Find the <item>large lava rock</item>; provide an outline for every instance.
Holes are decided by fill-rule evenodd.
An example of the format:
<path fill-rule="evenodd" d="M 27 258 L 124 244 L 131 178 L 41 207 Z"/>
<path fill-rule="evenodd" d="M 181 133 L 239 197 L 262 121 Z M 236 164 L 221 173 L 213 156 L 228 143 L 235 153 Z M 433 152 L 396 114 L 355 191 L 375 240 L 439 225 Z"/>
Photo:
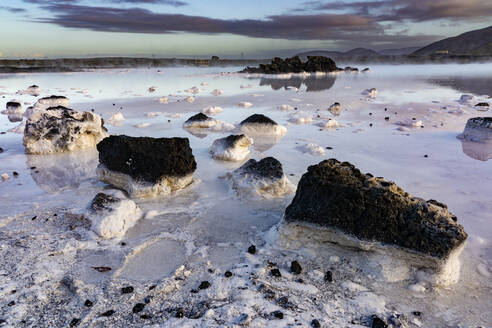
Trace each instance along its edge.
<path fill-rule="evenodd" d="M 295 57 L 283 59 L 276 57 L 272 60 L 271 64 L 260 64 L 259 67 L 248 67 L 240 72 L 247 73 L 275 74 L 290 73 L 313 72 L 334 72 L 340 70 L 332 59 L 322 56 L 308 56 L 307 62 L 303 63 L 299 57 L 295 55 Z"/>
<path fill-rule="evenodd" d="M 191 183 L 193 173 L 196 169 L 196 163 L 187 138 L 166 138 L 132 137 L 121 135 L 107 137 L 97 145 L 99 156 L 98 176 L 100 180 L 125 190 L 133 196 L 145 196 L 171 192 L 185 187 Z"/>
<path fill-rule="evenodd" d="M 266 157 L 259 161 L 251 159 L 239 168 L 232 172 L 227 174 L 226 178 L 232 182 L 232 189 L 239 195 L 259 195 L 263 197 L 280 196 L 294 190 L 293 187 L 286 177 L 283 171 L 282 165 L 279 161 L 272 157 Z"/>
<path fill-rule="evenodd" d="M 467 122 L 465 127 L 464 132 L 457 136 L 459 138 L 467 141 L 483 143 L 492 143 L 492 117 L 476 117 L 474 118 L 470 118 Z"/>
<path fill-rule="evenodd" d="M 93 148 L 104 138 L 108 135 L 102 119 L 99 115 L 89 112 L 77 111 L 61 106 L 44 109 L 40 109 L 33 113 L 27 120 L 24 132 L 23 144 L 26 148 L 26 152 L 32 154 L 46 154 L 58 152 L 71 151 L 79 149 Z"/>
<path fill-rule="evenodd" d="M 368 174 L 363 174 L 350 163 L 330 159 L 309 167 L 299 182 L 296 194 L 292 202 L 287 208 L 284 221 L 322 227 L 364 241 L 396 246 L 400 249 L 434 259 L 434 269 L 443 270 L 449 258 L 456 259 L 463 248 L 467 235 L 462 226 L 457 223 L 457 218 L 447 210 L 446 205 L 433 200 L 426 201 L 422 199 L 413 197 L 395 184 Z"/>

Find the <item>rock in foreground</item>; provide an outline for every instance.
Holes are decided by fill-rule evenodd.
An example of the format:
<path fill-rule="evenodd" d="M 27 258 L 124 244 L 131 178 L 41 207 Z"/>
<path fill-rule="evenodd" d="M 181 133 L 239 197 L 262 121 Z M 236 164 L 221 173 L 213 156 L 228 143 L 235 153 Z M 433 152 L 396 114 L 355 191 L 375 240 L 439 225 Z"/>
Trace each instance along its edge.
<path fill-rule="evenodd" d="M 465 127 L 464 132 L 459 135 L 458 134 L 458 138 L 468 141 L 483 143 L 492 143 L 492 117 L 476 117 L 468 120 Z"/>
<path fill-rule="evenodd" d="M 218 139 L 214 141 L 210 149 L 211 154 L 214 159 L 229 161 L 241 161 L 245 159 L 250 153 L 249 147 L 253 144 L 253 140 L 243 134 L 239 135 L 231 135 L 227 137 Z"/>
<path fill-rule="evenodd" d="M 227 179 L 231 180 L 232 184 L 232 189 L 239 195 L 259 195 L 264 197 L 275 196 L 281 196 L 293 190 L 293 186 L 288 180 L 283 172 L 282 165 L 279 161 L 272 157 L 268 157 L 258 161 L 251 159 L 242 166 L 233 172 L 226 175 Z"/>
<path fill-rule="evenodd" d="M 126 198 L 122 192 L 118 190 L 114 190 L 112 191 L 106 191 L 97 194 L 88 207 L 86 212 L 86 216 L 91 223 L 91 229 L 101 237 L 108 239 L 111 238 L 119 238 L 123 237 L 127 230 L 134 226 L 142 215 L 140 208 L 131 200 Z"/>
<path fill-rule="evenodd" d="M 339 71 L 334 61 L 328 57 L 320 56 L 308 56 L 308 60 L 303 63 L 299 57 L 295 55 L 295 57 L 283 59 L 276 57 L 272 60 L 271 64 L 260 64 L 259 67 L 248 67 L 241 71 L 243 73 L 276 74 L 287 73 L 317 72 L 332 72 Z"/>
<path fill-rule="evenodd" d="M 93 148 L 104 138 L 108 135 L 102 119 L 99 115 L 89 112 L 76 111 L 62 106 L 46 108 L 46 110 L 40 109 L 36 111 L 28 118 L 24 132 L 23 144 L 26 148 L 26 152 L 32 154 L 45 154 L 89 148 Z"/>
<path fill-rule="evenodd" d="M 196 163 L 187 138 L 166 138 L 132 137 L 122 135 L 120 136 L 111 136 L 100 142 L 97 146 L 100 163 L 97 170 L 99 179 L 116 187 L 127 191 L 130 195 L 138 197 L 168 193 L 188 186 L 193 180 L 192 176 L 196 168 Z"/>
<path fill-rule="evenodd" d="M 457 280 L 455 275 L 452 279 L 449 275 L 460 274 L 456 270 L 457 257 L 463 248 L 467 235 L 462 226 L 457 223 L 457 218 L 447 210 L 446 206 L 434 200 L 427 201 L 413 197 L 391 182 L 362 173 L 350 163 L 330 159 L 309 167 L 299 182 L 296 194 L 292 202 L 287 208 L 285 214 L 285 221 L 300 224 L 305 224 L 325 229 L 319 229 L 322 236 L 338 243 L 366 248 L 376 247 L 382 244 L 397 246 L 397 248 L 426 259 L 424 266 L 429 267 L 444 275 L 443 279 Z M 357 245 L 356 240 L 364 242 Z"/>

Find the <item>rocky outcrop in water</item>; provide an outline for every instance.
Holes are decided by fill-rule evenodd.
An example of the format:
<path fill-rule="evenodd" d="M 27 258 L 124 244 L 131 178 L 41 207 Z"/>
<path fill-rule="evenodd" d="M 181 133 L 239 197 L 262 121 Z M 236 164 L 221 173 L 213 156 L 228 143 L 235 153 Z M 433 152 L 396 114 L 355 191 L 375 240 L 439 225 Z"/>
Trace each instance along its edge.
<path fill-rule="evenodd" d="M 465 127 L 464 132 L 457 136 L 459 138 L 467 141 L 483 143 L 492 143 L 492 117 L 476 117 L 474 118 L 470 118 L 467 122 Z"/>
<path fill-rule="evenodd" d="M 413 197 L 391 182 L 362 173 L 350 163 L 331 159 L 309 167 L 299 183 L 295 198 L 286 210 L 285 217 L 286 222 L 304 222 L 337 229 L 361 239 L 395 245 L 428 255 L 441 258 L 446 257 L 455 249 L 463 244 L 466 239 L 467 235 L 462 226 L 457 223 L 457 218 L 448 211 L 445 205 L 433 200 L 427 201 Z"/>
<path fill-rule="evenodd" d="M 239 135 L 231 135 L 227 137 L 218 139 L 214 141 L 210 149 L 210 153 L 214 159 L 229 161 L 241 161 L 245 159 L 250 153 L 249 147 L 253 144 L 253 140 L 243 134 Z"/>
<path fill-rule="evenodd" d="M 282 165 L 279 161 L 272 157 L 267 157 L 259 161 L 251 159 L 242 166 L 233 172 L 226 175 L 226 178 L 230 179 L 232 183 L 232 189 L 239 195 L 259 195 L 265 197 L 280 196 L 293 190 L 293 187 L 286 177 L 283 171 Z"/>
<path fill-rule="evenodd" d="M 302 62 L 298 55 L 291 58 L 287 58 L 284 60 L 278 57 L 275 57 L 270 64 L 260 64 L 259 67 L 248 67 L 241 71 L 243 73 L 276 74 L 289 73 L 316 72 L 334 72 L 340 70 L 332 59 L 322 56 L 307 56 L 308 60 L 306 62 Z"/>
<path fill-rule="evenodd" d="M 196 169 L 196 163 L 187 138 L 166 138 L 132 137 L 122 135 L 120 136 L 111 136 L 100 142 L 97 146 L 99 153 L 99 165 L 97 171 L 99 179 L 116 187 L 127 191 L 130 195 L 139 197 L 171 192 L 185 187 L 191 183 L 193 173 Z"/>
<path fill-rule="evenodd" d="M 393 183 L 369 174 L 363 174 L 350 163 L 330 159 L 309 167 L 299 182 L 295 198 L 287 208 L 285 214 L 285 222 L 307 223 L 338 230 L 362 240 L 371 241 L 394 245 L 433 257 L 446 258 L 455 250 L 464 244 L 467 235 L 462 226 L 457 223 L 457 218 L 447 210 L 446 205 L 433 200 L 426 201 L 412 196 Z"/>
<path fill-rule="evenodd" d="M 91 229 L 101 237 L 109 239 L 107 238 L 123 237 L 127 230 L 134 226 L 142 215 L 140 208 L 131 200 L 126 198 L 121 191 L 114 190 L 112 191 L 106 191 L 98 193 L 90 203 L 88 207 L 85 215 L 91 223 Z"/>
<path fill-rule="evenodd" d="M 244 120 L 240 124 L 240 130 L 244 133 L 248 135 L 256 135 L 260 134 L 273 135 L 284 135 L 286 132 L 286 128 L 278 124 L 267 116 L 260 114 L 254 114 Z"/>
<path fill-rule="evenodd" d="M 76 111 L 62 106 L 52 107 L 45 110 L 40 109 L 33 113 L 27 120 L 24 132 L 23 144 L 26 148 L 26 152 L 32 154 L 45 154 L 68 151 L 73 151 L 78 149 L 93 148 L 104 138 L 108 135 L 102 119 L 99 115 L 89 112 Z"/>
<path fill-rule="evenodd" d="M 21 114 L 22 112 L 22 105 L 17 101 L 13 100 L 6 103 L 6 109 L 1 112 L 3 114 L 9 115 L 16 114 Z"/>

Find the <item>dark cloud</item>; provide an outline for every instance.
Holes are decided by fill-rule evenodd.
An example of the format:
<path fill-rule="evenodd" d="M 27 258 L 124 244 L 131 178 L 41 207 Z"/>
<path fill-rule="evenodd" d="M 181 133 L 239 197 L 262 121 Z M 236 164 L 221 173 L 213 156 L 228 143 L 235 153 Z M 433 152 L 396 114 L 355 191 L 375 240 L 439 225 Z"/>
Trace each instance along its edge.
<path fill-rule="evenodd" d="M 106 2 L 118 4 L 156 4 L 167 5 L 176 7 L 180 7 L 188 5 L 188 3 L 184 1 L 176 0 L 106 0 Z M 46 5 L 69 4 L 75 4 L 81 1 L 79 0 L 23 0 L 24 2 L 34 4 Z"/>
<path fill-rule="evenodd" d="M 295 40 L 325 40 L 345 42 L 369 42 L 390 43 L 403 41 L 407 43 L 434 41 L 436 37 L 424 36 L 386 35 L 382 26 L 370 18 L 359 15 L 339 14 L 293 15 L 280 15 L 270 16 L 262 20 L 255 19 L 229 20 L 178 14 L 155 13 L 149 10 L 137 8 L 119 8 L 97 7 L 63 4 L 56 4 L 43 7 L 53 13 L 54 17 L 37 20 L 46 23 L 51 23 L 70 28 L 81 28 L 98 31 L 137 33 L 166 33 L 183 32 L 207 34 L 215 34 L 226 33 L 261 38 L 275 38 Z"/>
<path fill-rule="evenodd" d="M 23 8 L 19 8 L 4 6 L 0 6 L 0 10 L 7 11 L 11 13 L 19 13 L 27 11 Z"/>
<path fill-rule="evenodd" d="M 377 21 L 397 21 L 408 20 L 418 22 L 446 19 L 449 20 L 472 20 L 483 19 L 492 17 L 492 1 L 488 0 L 388 0 L 384 1 L 362 1 L 350 2 L 336 1 L 332 2 L 320 1 L 311 1 L 305 2 L 294 11 L 343 11 L 351 14 L 369 17 Z"/>

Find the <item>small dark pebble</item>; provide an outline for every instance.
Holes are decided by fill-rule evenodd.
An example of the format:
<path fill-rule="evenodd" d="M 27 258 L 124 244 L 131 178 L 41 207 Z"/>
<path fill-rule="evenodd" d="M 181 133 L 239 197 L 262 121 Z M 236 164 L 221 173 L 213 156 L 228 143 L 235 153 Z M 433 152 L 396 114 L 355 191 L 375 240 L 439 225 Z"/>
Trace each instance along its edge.
<path fill-rule="evenodd" d="M 177 318 L 183 318 L 184 316 L 184 312 L 182 308 L 178 308 L 176 311 L 175 316 Z"/>
<path fill-rule="evenodd" d="M 250 245 L 252 246 L 249 246 L 247 251 L 249 252 L 247 253 L 254 254 L 252 255 L 256 254 L 256 247 L 254 245 Z"/>
<path fill-rule="evenodd" d="M 374 125 L 371 123 L 368 125 L 371 127 Z"/>
<path fill-rule="evenodd" d="M 7 304 L 9 307 L 16 305 L 14 304 L 16 304 L 15 301 L 12 301 Z"/>
<path fill-rule="evenodd" d="M 201 291 L 202 290 L 209 288 L 211 286 L 210 282 L 206 281 L 202 281 L 198 287 Z"/>
<path fill-rule="evenodd" d="M 389 121 L 390 118 L 388 117 L 383 118 L 387 121 Z"/>
<path fill-rule="evenodd" d="M 325 281 L 332 283 L 333 281 L 333 275 L 332 271 L 328 271 L 326 272 L 324 277 Z"/>
<path fill-rule="evenodd" d="M 77 326 L 80 322 L 80 319 L 78 318 L 73 318 L 70 323 L 69 326 L 69 327 L 73 327 Z"/>
<path fill-rule="evenodd" d="M 121 292 L 122 294 L 126 294 L 133 293 L 134 289 L 135 288 L 131 286 L 127 286 L 122 288 L 121 287 Z"/>
<path fill-rule="evenodd" d="M 428 155 L 426 154 L 423 156 L 426 158 L 428 158 Z"/>
<path fill-rule="evenodd" d="M 134 313 L 138 313 L 142 311 L 144 309 L 145 305 L 144 303 L 138 303 L 133 307 L 132 312 Z"/>
<path fill-rule="evenodd" d="M 89 308 L 93 306 L 93 302 L 89 300 L 86 300 L 84 303 L 85 306 Z"/>
<path fill-rule="evenodd" d="M 37 169 L 35 168 L 37 167 L 33 166 L 29 168 L 32 170 Z"/>
<path fill-rule="evenodd" d="M 120 244 L 121 246 L 125 246 L 128 244 L 125 242 L 121 242 Z"/>
<path fill-rule="evenodd" d="M 281 277 L 281 274 L 278 268 L 275 268 L 271 270 L 271 275 L 275 277 Z"/>
<path fill-rule="evenodd" d="M 113 106 L 115 106 L 115 103 L 113 103 Z"/>
<path fill-rule="evenodd" d="M 388 327 L 387 323 L 377 316 L 375 314 L 372 318 L 372 321 L 371 328 L 386 328 Z"/>
<path fill-rule="evenodd" d="M 11 294 L 14 294 L 18 291 L 14 289 L 14 290 L 11 291 Z"/>
<path fill-rule="evenodd" d="M 278 311 L 273 311 L 271 314 L 272 317 L 278 319 L 283 319 L 284 316 L 282 312 L 277 310 Z"/>
<path fill-rule="evenodd" d="M 209 273 L 213 273 L 215 271 L 213 269 L 209 268 L 208 271 Z"/>
<path fill-rule="evenodd" d="M 194 293 L 198 293 L 198 290 L 197 289 L 193 289 L 189 292 Z"/>
<path fill-rule="evenodd" d="M 384 111 L 387 111 L 387 108 L 385 108 Z"/>
<path fill-rule="evenodd" d="M 326 149 L 331 150 L 334 148 L 332 147 L 328 147 L 330 146 L 326 147 Z"/>
<path fill-rule="evenodd" d="M 291 262 L 290 271 L 293 273 L 297 274 L 301 274 L 302 270 L 302 268 L 299 262 L 295 260 Z"/>
<path fill-rule="evenodd" d="M 422 312 L 418 311 L 413 311 L 412 314 L 417 317 L 421 317 L 422 316 Z"/>
<path fill-rule="evenodd" d="M 288 174 L 291 176 L 295 176 L 296 175 L 292 173 Z"/>
<path fill-rule="evenodd" d="M 18 177 L 19 175 L 19 173 L 15 171 L 13 171 L 13 175 L 14 177 Z"/>
<path fill-rule="evenodd" d="M 144 314 L 139 317 L 142 319 L 143 319 L 147 320 L 152 318 L 152 316 L 147 314 Z"/>
<path fill-rule="evenodd" d="M 320 328 L 321 326 L 320 322 L 318 321 L 320 320 L 314 319 L 311 322 L 311 327 L 314 328 Z"/>
<path fill-rule="evenodd" d="M 149 287 L 149 290 L 151 290 L 155 289 L 156 285 L 153 285 Z"/>
<path fill-rule="evenodd" d="M 101 316 L 108 317 L 112 316 L 115 312 L 114 310 L 109 310 L 105 312 L 100 315 Z"/>
<path fill-rule="evenodd" d="M 147 296 L 144 298 L 144 302 L 147 304 L 149 304 L 152 298 L 151 296 Z"/>
<path fill-rule="evenodd" d="M 0 147 L 0 153 L 3 153 L 3 148 Z"/>
<path fill-rule="evenodd" d="M 102 273 L 105 272 L 111 271 L 111 268 L 110 267 L 106 267 L 102 266 L 103 267 L 91 267 L 97 271 Z"/>
<path fill-rule="evenodd" d="M 301 278 L 300 278 L 295 281 L 299 283 L 304 283 L 304 280 Z"/>
<path fill-rule="evenodd" d="M 94 112 L 96 110 L 92 109 L 91 108 L 91 112 Z"/>
<path fill-rule="evenodd" d="M 37 218 L 37 216 L 35 216 L 30 219 L 32 220 L 36 220 Z"/>
<path fill-rule="evenodd" d="M 227 270 L 224 274 L 224 276 L 228 278 L 231 277 L 232 277 L 232 272 L 228 271 Z"/>

